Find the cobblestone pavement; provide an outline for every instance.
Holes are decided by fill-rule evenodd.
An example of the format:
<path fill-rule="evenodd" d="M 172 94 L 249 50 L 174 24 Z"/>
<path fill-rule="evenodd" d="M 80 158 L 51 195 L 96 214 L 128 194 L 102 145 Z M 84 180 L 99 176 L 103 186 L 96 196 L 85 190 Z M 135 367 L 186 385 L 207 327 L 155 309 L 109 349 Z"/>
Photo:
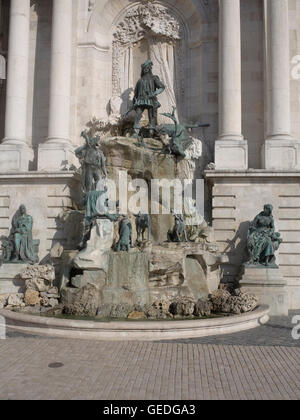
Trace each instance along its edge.
<path fill-rule="evenodd" d="M 212 338 L 188 340 L 184 342 L 151 343 L 121 342 L 102 342 L 31 337 L 24 337 L 13 334 L 6 340 L 0 340 L 0 399 L 61 399 L 140 400 L 165 399 L 169 400 L 200 399 L 300 399 L 300 341 L 290 340 L 291 328 L 290 319 L 285 318 L 277 319 L 272 318 L 270 325 L 247 332 Z M 63 367 L 55 368 L 48 367 L 52 363 L 62 363 Z"/>
<path fill-rule="evenodd" d="M 288 317 L 272 317 L 268 323 L 257 328 L 250 330 L 234 334 L 225 335 L 191 339 L 179 340 L 175 341 L 179 343 L 220 344 L 226 345 L 263 346 L 282 346 L 291 347 L 300 346 L 300 340 L 296 341 L 292 337 L 292 330 L 295 326 L 292 322 L 293 317 L 296 315 L 300 316 L 300 311 L 291 311 Z M 170 342 L 175 342 L 173 341 L 167 341 Z"/>

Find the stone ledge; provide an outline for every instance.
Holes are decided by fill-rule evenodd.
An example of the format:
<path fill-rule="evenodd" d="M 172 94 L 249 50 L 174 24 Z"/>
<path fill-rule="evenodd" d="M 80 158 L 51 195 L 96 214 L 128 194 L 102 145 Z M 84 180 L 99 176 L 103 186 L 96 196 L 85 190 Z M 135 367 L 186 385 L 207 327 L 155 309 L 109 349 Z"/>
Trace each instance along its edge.
<path fill-rule="evenodd" d="M 73 171 L 31 171 L 29 172 L 12 172 L 8 173 L 0 172 L 0 180 L 4 181 L 7 180 L 17 180 L 22 179 L 29 180 L 53 178 L 57 179 L 61 178 L 62 179 L 68 178 L 69 179 L 76 178 L 76 173 Z"/>
<path fill-rule="evenodd" d="M 209 180 L 213 179 L 224 178 L 267 178 L 265 177 L 272 178 L 293 178 L 294 182 L 298 182 L 300 177 L 300 170 L 265 170 L 261 169 L 257 170 L 251 169 L 246 170 L 220 170 L 206 171 L 204 172 L 205 178 Z M 296 181 L 294 178 L 298 178 L 298 180 Z"/>
<path fill-rule="evenodd" d="M 269 321 L 269 306 L 263 305 L 254 310 L 253 312 L 221 318 L 175 321 L 107 322 L 99 322 L 63 319 L 49 318 L 17 313 L 5 310 L 0 310 L 0 315 L 5 318 L 7 327 L 15 331 L 35 335 L 103 341 L 103 340 L 120 341 L 149 341 L 204 337 L 238 332 L 255 328 Z"/>

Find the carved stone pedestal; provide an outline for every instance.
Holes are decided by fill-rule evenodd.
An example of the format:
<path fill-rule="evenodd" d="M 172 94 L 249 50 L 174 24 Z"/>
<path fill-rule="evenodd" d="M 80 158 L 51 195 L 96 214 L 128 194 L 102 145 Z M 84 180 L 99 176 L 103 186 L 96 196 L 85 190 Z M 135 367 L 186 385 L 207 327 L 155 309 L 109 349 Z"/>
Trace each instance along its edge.
<path fill-rule="evenodd" d="M 16 144 L 11 144 L 0 144 L 0 167 L 2 173 L 17 172 L 27 172 L 29 169 L 29 164 L 33 159 L 33 151 L 25 144 L 18 145 Z"/>
<path fill-rule="evenodd" d="M 279 268 L 249 267 L 244 266 L 242 272 L 242 279 L 240 282 L 240 286 L 244 292 L 253 294 L 259 298 L 259 303 L 269 305 L 270 307 L 270 316 L 288 316 L 288 301 L 287 284 L 282 276 Z"/>
<path fill-rule="evenodd" d="M 70 144 L 66 143 L 58 144 L 45 143 L 40 145 L 38 151 L 38 170 L 43 171 L 60 170 L 64 169 L 67 165 L 78 164 L 74 152 L 73 148 Z"/>

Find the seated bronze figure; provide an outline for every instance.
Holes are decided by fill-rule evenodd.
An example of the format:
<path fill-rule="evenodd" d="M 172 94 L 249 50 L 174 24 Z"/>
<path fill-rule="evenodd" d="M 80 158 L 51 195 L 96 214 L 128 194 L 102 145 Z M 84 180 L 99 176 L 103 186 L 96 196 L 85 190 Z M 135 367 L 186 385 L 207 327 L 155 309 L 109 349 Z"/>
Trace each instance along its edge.
<path fill-rule="evenodd" d="M 262 212 L 258 214 L 254 220 L 250 225 L 247 237 L 247 247 L 250 255 L 250 259 L 247 265 L 265 266 L 273 268 L 277 268 L 276 262 L 275 252 L 279 247 L 282 242 L 282 239 L 279 232 L 275 232 L 274 218 L 272 214 L 273 206 L 269 204 L 266 204 Z"/>

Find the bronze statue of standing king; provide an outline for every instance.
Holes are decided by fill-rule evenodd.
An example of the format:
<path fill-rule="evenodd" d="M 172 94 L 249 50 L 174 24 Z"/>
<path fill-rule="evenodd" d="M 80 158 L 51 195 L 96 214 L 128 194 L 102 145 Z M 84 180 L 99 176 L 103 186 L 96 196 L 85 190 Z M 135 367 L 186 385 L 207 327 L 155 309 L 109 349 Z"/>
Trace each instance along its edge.
<path fill-rule="evenodd" d="M 158 109 L 161 105 L 156 97 L 165 91 L 165 86 L 160 79 L 160 78 L 152 73 L 153 64 L 151 60 L 147 60 L 142 66 L 141 77 L 137 83 L 134 94 L 133 103 L 133 108 L 136 112 L 136 115 L 134 125 L 134 137 L 138 138 L 141 130 L 140 122 L 144 111 L 148 110 L 149 121 L 150 131 L 150 136 L 153 137 L 154 131 L 156 127 L 157 123 L 157 117 Z"/>

